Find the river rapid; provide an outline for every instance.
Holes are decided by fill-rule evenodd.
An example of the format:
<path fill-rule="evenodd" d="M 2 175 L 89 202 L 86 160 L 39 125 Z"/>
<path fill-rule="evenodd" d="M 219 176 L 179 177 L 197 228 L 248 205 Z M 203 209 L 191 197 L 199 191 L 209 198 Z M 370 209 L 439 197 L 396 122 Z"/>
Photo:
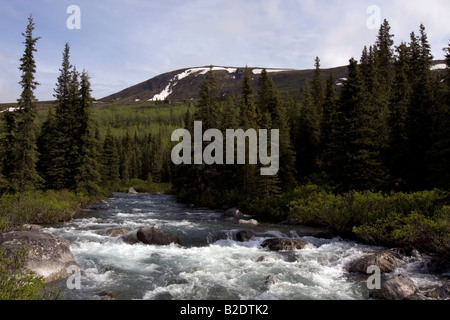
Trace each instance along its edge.
<path fill-rule="evenodd" d="M 347 272 L 345 267 L 351 261 L 366 254 L 387 249 L 362 244 L 338 238 L 328 239 L 301 235 L 315 230 L 299 226 L 263 223 L 256 226 L 239 225 L 223 216 L 223 210 L 198 209 L 176 202 L 171 195 L 116 193 L 106 200 L 107 205 L 90 211 L 76 219 L 49 227 L 43 231 L 69 240 L 75 260 L 81 265 L 80 288 L 69 289 L 64 281 L 58 285 L 67 300 L 115 299 L 186 300 L 259 300 L 337 300 L 370 299 L 366 281 L 367 276 Z M 180 237 L 181 245 L 173 244 L 166 246 L 147 245 L 142 243 L 130 244 L 123 242 L 122 237 L 110 237 L 106 231 L 118 227 L 124 227 L 134 231 L 142 227 L 156 227 Z M 411 257 L 391 274 L 407 273 L 420 288 L 427 288 L 441 284 L 443 280 L 439 276 L 427 274 L 424 259 Z M 276 252 L 261 248 L 261 243 L 266 239 L 275 237 L 300 238 L 310 243 L 303 250 Z M 251 230 L 256 234 L 249 242 L 237 242 L 233 235 L 240 230 Z M 214 235 L 222 231 L 229 236 L 215 242 Z"/>

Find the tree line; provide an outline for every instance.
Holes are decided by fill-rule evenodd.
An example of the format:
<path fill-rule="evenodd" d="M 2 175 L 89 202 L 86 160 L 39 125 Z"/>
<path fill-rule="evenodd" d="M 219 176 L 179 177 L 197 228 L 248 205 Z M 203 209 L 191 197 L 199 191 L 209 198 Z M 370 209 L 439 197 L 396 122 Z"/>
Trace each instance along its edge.
<path fill-rule="evenodd" d="M 341 87 L 336 86 L 332 74 L 324 77 L 320 68 L 320 59 L 316 57 L 314 78 L 302 88 L 301 98 L 281 97 L 265 69 L 259 76 L 257 92 L 253 92 L 249 71 L 245 69 L 240 97 L 231 97 L 224 101 L 219 98 L 216 80 L 211 71 L 202 86 L 196 114 L 186 113 L 185 128 L 191 131 L 194 120 L 203 121 L 203 129 L 252 128 L 280 129 L 280 170 L 277 176 L 259 176 L 258 165 L 235 166 L 231 165 L 180 165 L 174 169 L 173 179 L 175 191 L 180 199 L 204 205 L 238 205 L 254 213 L 273 213 L 278 210 L 281 197 L 298 185 L 315 184 L 330 187 L 335 193 L 370 190 L 377 192 L 403 191 L 407 192 L 439 188 L 446 190 L 450 189 L 450 143 L 448 131 L 450 127 L 450 81 L 449 70 L 436 74 L 431 71 L 433 58 L 424 25 L 420 25 L 419 34 L 410 33 L 410 42 L 395 46 L 388 21 L 384 20 L 373 45 L 364 47 L 359 61 L 353 58 L 349 60 L 348 75 Z M 446 65 L 450 66 L 450 47 L 446 47 Z"/>

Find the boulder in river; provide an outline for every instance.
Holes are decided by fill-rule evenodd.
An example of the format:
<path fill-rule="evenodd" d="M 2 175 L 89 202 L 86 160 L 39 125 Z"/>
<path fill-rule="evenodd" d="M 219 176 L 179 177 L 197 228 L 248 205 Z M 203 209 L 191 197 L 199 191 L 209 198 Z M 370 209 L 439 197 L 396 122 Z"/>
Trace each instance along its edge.
<path fill-rule="evenodd" d="M 209 233 L 207 236 L 207 243 L 210 244 L 214 243 L 217 241 L 221 240 L 225 240 L 229 239 L 229 235 L 227 232 L 223 231 L 216 231 Z"/>
<path fill-rule="evenodd" d="M 127 191 L 128 194 L 138 194 L 138 192 L 132 187 L 130 187 Z"/>
<path fill-rule="evenodd" d="M 264 241 L 261 245 L 263 248 L 267 248 L 270 250 L 278 251 L 285 250 L 291 250 L 302 249 L 309 243 L 305 241 L 300 239 L 278 238 L 272 238 Z"/>
<path fill-rule="evenodd" d="M 429 297 L 437 299 L 446 299 L 444 300 L 450 299 L 450 280 L 446 280 L 448 281 L 442 285 L 432 290 L 426 294 Z"/>
<path fill-rule="evenodd" d="M 122 227 L 115 227 L 117 228 L 112 228 L 107 230 L 106 233 L 109 237 L 116 237 L 125 235 L 131 231 L 130 229 Z"/>
<path fill-rule="evenodd" d="M 380 268 L 381 273 L 389 273 L 393 271 L 397 268 L 398 264 L 394 256 L 389 252 L 386 251 L 364 256 L 355 260 L 351 262 L 347 269 L 350 272 L 357 272 L 366 274 L 368 267 L 374 265 Z"/>
<path fill-rule="evenodd" d="M 136 236 L 139 241 L 145 244 L 162 245 L 168 245 L 172 243 L 180 244 L 181 243 L 178 237 L 172 234 L 166 232 L 157 228 L 152 227 L 150 228 L 140 228 L 137 232 Z"/>
<path fill-rule="evenodd" d="M 247 220 L 241 219 L 237 222 L 240 224 L 249 225 L 258 225 L 258 221 L 254 219 Z"/>
<path fill-rule="evenodd" d="M 79 267 L 79 264 L 75 261 L 67 241 L 47 233 L 35 231 L 11 231 L 13 232 L 0 233 L 0 246 L 6 247 L 6 257 L 10 259 L 16 254 L 14 253 L 24 248 L 29 252 L 26 260 L 25 267 L 30 270 L 35 272 L 36 276 L 42 276 L 46 284 L 68 278 L 72 273 L 68 270 L 73 266 Z"/>
<path fill-rule="evenodd" d="M 245 242 L 251 240 L 249 239 L 253 238 L 254 234 L 252 231 L 248 230 L 240 230 L 242 231 L 238 231 L 235 236 L 237 241 L 241 242 Z"/>
<path fill-rule="evenodd" d="M 385 281 L 382 285 L 380 290 L 375 290 L 376 296 L 382 299 L 389 300 L 402 300 L 417 293 L 420 290 L 417 286 L 409 276 L 405 274 L 399 274 Z"/>
<path fill-rule="evenodd" d="M 239 209 L 235 208 L 230 208 L 224 212 L 224 216 L 228 217 L 232 217 L 236 219 L 241 219 L 239 218 L 243 217 L 243 214 Z"/>

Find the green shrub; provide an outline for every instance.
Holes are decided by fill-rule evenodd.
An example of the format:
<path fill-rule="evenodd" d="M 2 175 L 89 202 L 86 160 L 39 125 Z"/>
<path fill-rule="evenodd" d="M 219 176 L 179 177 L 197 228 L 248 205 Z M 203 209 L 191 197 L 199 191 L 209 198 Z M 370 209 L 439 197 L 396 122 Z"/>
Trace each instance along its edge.
<path fill-rule="evenodd" d="M 450 209 L 448 205 L 448 195 L 445 191 L 436 190 L 407 193 L 396 193 L 384 194 L 380 192 L 376 193 L 368 191 L 362 192 L 353 191 L 342 194 L 335 194 L 314 185 L 298 187 L 290 196 L 292 199 L 289 204 L 289 218 L 296 218 L 302 223 L 308 225 L 323 226 L 336 233 L 345 235 L 352 234 L 371 244 L 409 247 L 448 254 L 450 246 Z"/>
<path fill-rule="evenodd" d="M 6 257 L 6 249 L 0 246 L 0 300 L 32 300 L 53 299 L 60 296 L 56 289 L 47 290 L 45 287 L 44 281 L 42 277 L 36 276 L 34 272 L 25 268 L 25 262 L 27 258 L 28 252 L 26 249 L 15 251 L 11 258 Z"/>
<path fill-rule="evenodd" d="M 78 194 L 68 191 L 49 191 L 40 191 L 26 192 L 22 194 L 3 195 L 0 199 L 0 231 L 6 231 L 26 223 L 33 224 L 48 224 L 57 222 L 71 220 L 82 206 L 90 202 L 90 198 L 82 194 Z"/>

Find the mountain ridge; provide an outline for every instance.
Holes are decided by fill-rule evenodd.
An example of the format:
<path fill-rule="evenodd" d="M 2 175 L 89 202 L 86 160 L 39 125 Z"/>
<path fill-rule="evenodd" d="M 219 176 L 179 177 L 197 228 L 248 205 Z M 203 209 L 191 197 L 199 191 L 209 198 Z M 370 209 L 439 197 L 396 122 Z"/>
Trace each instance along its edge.
<path fill-rule="evenodd" d="M 200 91 L 200 85 L 206 78 L 206 74 L 211 67 L 217 79 L 219 94 L 222 97 L 240 94 L 242 78 L 245 67 L 241 67 L 219 66 L 213 65 L 211 66 L 205 66 L 185 68 L 171 71 L 164 73 L 105 97 L 99 100 L 105 102 L 111 102 L 120 100 L 129 101 L 161 101 L 166 100 L 172 102 L 177 102 L 197 99 Z M 300 69 L 277 68 L 248 67 L 255 90 L 257 90 L 259 75 L 264 68 L 268 71 L 280 93 L 285 94 L 298 95 L 305 82 L 311 80 L 315 69 Z M 347 66 L 343 66 L 328 69 L 321 69 L 324 81 L 328 77 L 331 72 L 337 85 L 339 85 L 341 80 L 347 76 Z"/>

